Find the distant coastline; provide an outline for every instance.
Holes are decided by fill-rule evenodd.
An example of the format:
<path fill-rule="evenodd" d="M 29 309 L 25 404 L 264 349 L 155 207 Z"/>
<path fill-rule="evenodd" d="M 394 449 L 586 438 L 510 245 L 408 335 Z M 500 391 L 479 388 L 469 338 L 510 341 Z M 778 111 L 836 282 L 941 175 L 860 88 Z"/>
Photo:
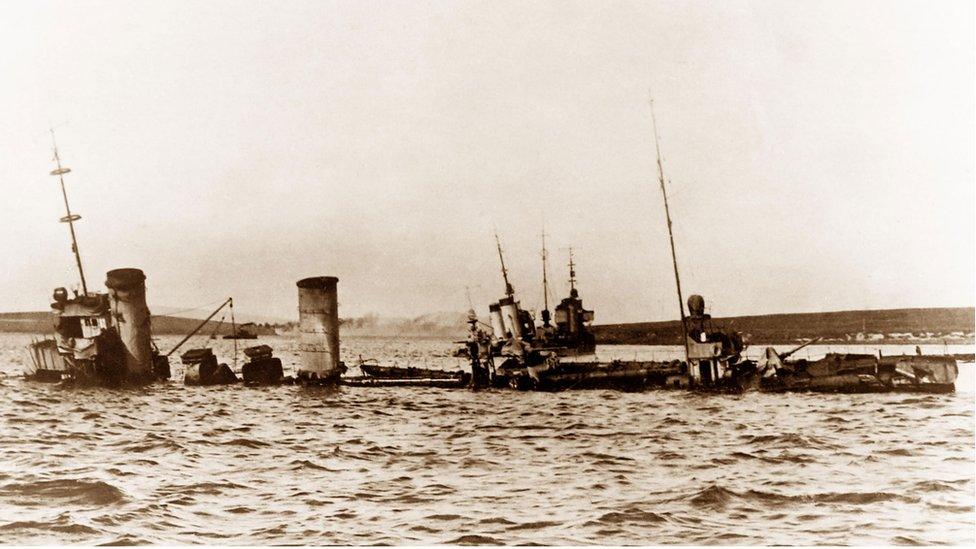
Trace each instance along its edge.
<path fill-rule="evenodd" d="M 818 313 L 792 313 L 714 318 L 714 324 L 741 332 L 744 342 L 754 344 L 798 343 L 821 337 L 824 343 L 883 344 L 947 343 L 952 344 L 973 344 L 976 325 L 976 308 L 970 307 L 843 311 Z M 593 327 L 599 344 L 681 345 L 681 325 L 679 320 L 666 321 L 597 325 Z"/>
<path fill-rule="evenodd" d="M 746 342 L 751 344 L 798 343 L 822 336 L 825 343 L 901 344 L 930 343 L 973 344 L 976 340 L 976 308 L 970 307 L 847 311 L 816 313 L 792 313 L 714 318 L 713 323 L 741 332 Z M 373 315 L 342 320 L 342 333 L 349 336 L 386 337 L 459 338 L 466 334 L 465 313 L 440 312 L 413 318 L 384 318 Z M 592 327 L 599 344 L 681 345 L 680 320 L 663 321 L 596 325 Z M 0 333 L 53 333 L 53 314 L 48 312 L 0 313 Z M 161 335 L 186 334 L 200 324 L 198 319 L 161 315 L 152 317 L 154 333 Z M 297 323 L 284 323 L 259 323 L 249 327 L 261 335 L 293 333 Z M 223 335 L 231 333 L 230 322 L 209 321 L 200 333 Z"/>
<path fill-rule="evenodd" d="M 18 312 L 16 313 L 0 313 L 0 333 L 20 333 L 53 334 L 54 313 L 48 312 Z M 178 335 L 187 334 L 200 324 L 200 319 L 189 318 L 160 315 L 152 315 L 151 320 L 154 333 L 158 335 Z M 215 334 L 219 336 L 231 334 L 233 330 L 230 322 L 225 320 L 224 322 L 210 321 L 199 331 L 203 334 Z M 249 324 L 247 329 L 260 335 L 274 334 L 276 329 L 273 324 Z M 237 323 L 239 327 L 244 323 Z"/>

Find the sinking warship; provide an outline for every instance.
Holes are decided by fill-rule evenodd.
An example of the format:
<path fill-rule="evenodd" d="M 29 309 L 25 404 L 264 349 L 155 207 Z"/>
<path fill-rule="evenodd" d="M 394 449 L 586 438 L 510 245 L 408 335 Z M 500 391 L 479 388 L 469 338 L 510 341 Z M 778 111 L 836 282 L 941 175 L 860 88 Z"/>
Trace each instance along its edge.
<path fill-rule="evenodd" d="M 33 342 L 28 347 L 31 362 L 25 375 L 29 379 L 41 381 L 60 381 L 64 379 L 79 383 L 114 386 L 146 383 L 169 376 L 168 359 L 160 354 L 152 341 L 150 314 L 146 305 L 144 272 L 134 268 L 115 269 L 107 272 L 105 284 L 107 292 L 89 292 L 83 268 L 74 225 L 82 217 L 70 211 L 64 180 L 70 169 L 63 167 L 55 143 L 54 158 L 57 167 L 50 174 L 59 178 L 66 215 L 59 220 L 68 225 L 72 248 L 80 280 L 80 287 L 71 293 L 64 286 L 54 290 L 51 306 L 54 314 L 54 337 Z"/>
<path fill-rule="evenodd" d="M 679 273 L 658 137 L 652 109 L 659 181 L 662 194 L 681 321 L 684 360 L 658 361 L 564 361 L 559 350 L 581 344 L 579 337 L 567 345 L 556 345 L 560 338 L 534 328 L 531 315 L 520 308 L 508 279 L 500 244 L 496 238 L 507 296 L 490 306 L 491 334 L 484 333 L 473 311 L 469 317 L 470 328 L 466 354 L 471 360 L 471 377 L 455 374 L 455 385 L 507 387 L 522 390 L 553 390 L 599 388 L 638 390 L 649 388 L 688 388 L 701 391 L 720 392 L 768 391 L 853 392 L 910 392 L 937 393 L 954 392 L 958 370 L 953 356 L 902 356 L 894 357 L 829 354 L 819 361 L 790 360 L 790 356 L 812 341 L 783 354 L 770 347 L 758 361 L 744 358 L 745 343 L 739 333 L 715 325 L 705 310 L 705 299 L 698 295 L 689 296 L 686 315 Z M 557 307 L 557 327 L 569 323 L 568 334 L 593 316 L 585 311 L 571 281 L 571 295 Z M 402 369 L 376 370 L 375 383 L 412 377 L 417 385 L 433 377 L 432 371 L 416 370 L 408 374 Z M 548 325 L 548 302 L 543 314 L 544 328 Z M 576 277 L 571 261 L 571 280 Z"/>
<path fill-rule="evenodd" d="M 594 320 L 594 311 L 585 309 L 576 286 L 576 273 L 572 246 L 569 250 L 569 281 L 570 289 L 569 296 L 563 299 L 556 305 L 554 319 L 550 315 L 548 298 L 549 294 L 547 268 L 547 253 L 545 241 L 545 232 L 542 236 L 542 254 L 544 307 L 541 313 L 542 325 L 536 331 L 537 346 L 544 350 L 551 351 L 558 356 L 571 356 L 595 353 L 596 338 L 587 325 Z M 554 326 L 550 320 L 554 320 Z"/>
<path fill-rule="evenodd" d="M 541 312 L 542 325 L 537 327 L 531 312 L 521 307 L 509 278 L 502 249 L 497 234 L 495 235 L 505 293 L 505 297 L 489 305 L 489 333 L 474 335 L 478 338 L 489 337 L 495 355 L 520 352 L 519 348 L 529 345 L 533 350 L 544 351 L 561 357 L 593 354 L 596 346 L 595 337 L 587 325 L 594 319 L 594 312 L 583 307 L 576 284 L 576 273 L 572 247 L 569 251 L 570 293 L 554 309 L 554 316 L 549 311 L 549 289 L 545 233 L 543 233 L 542 262 L 544 307 Z M 475 318 L 473 309 L 469 314 L 469 320 Z"/>
<path fill-rule="evenodd" d="M 825 392 L 906 392 L 939 393 L 953 392 L 958 371 L 954 356 L 900 356 L 850 355 L 830 354 L 818 361 L 790 360 L 790 356 L 810 342 L 781 355 L 772 348 L 767 348 L 761 360 L 744 359 L 744 342 L 737 332 L 714 326 L 710 316 L 705 311 L 705 300 L 699 295 L 689 296 L 687 316 L 685 311 L 657 131 L 652 109 L 659 181 L 663 200 L 683 336 L 684 360 L 667 361 L 561 362 L 555 354 L 523 345 L 521 352 L 502 354 L 499 366 L 494 369 L 494 357 L 489 353 L 487 357 L 493 374 L 493 383 L 523 389 L 609 388 L 638 389 L 649 387 L 686 387 L 698 390 L 740 392 L 754 390 L 773 392 L 796 391 Z"/>

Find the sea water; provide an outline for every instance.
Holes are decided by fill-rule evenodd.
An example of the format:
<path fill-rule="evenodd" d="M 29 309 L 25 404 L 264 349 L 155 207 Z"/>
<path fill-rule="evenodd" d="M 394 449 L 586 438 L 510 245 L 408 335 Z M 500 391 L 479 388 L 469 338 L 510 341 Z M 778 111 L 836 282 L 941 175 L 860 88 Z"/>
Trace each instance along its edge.
<path fill-rule="evenodd" d="M 973 364 L 962 364 L 955 395 L 874 394 L 862 395 L 786 394 L 707 395 L 665 390 L 630 393 L 597 390 L 548 393 L 410 388 L 184 387 L 176 353 L 173 380 L 139 390 L 82 389 L 27 382 L 18 377 L 29 360 L 24 348 L 32 336 L 1 334 L 0 353 L 0 543 L 417 544 L 457 543 L 628 544 L 957 544 L 974 543 L 974 417 Z M 345 338 L 341 354 L 348 363 L 371 358 L 402 365 L 454 368 L 465 364 L 449 356 L 454 346 L 445 340 Z M 677 356 L 678 348 L 599 347 L 600 358 L 649 359 Z M 284 336 L 237 342 L 239 370 L 243 344 L 270 343 L 288 371 L 297 363 L 296 340 Z M 191 346 L 214 345 L 222 361 L 234 364 L 234 341 L 194 339 Z M 879 349 L 817 346 L 802 352 L 875 352 Z M 884 355 L 915 351 L 909 347 L 881 347 Z M 165 336 L 158 342 L 165 351 L 179 339 Z M 947 352 L 973 352 L 965 346 Z"/>

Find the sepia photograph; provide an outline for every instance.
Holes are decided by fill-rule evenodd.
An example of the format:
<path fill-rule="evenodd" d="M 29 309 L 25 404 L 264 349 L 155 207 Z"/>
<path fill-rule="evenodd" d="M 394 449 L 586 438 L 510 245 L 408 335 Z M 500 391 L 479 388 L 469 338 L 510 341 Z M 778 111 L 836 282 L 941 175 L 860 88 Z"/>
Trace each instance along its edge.
<path fill-rule="evenodd" d="M 0 546 L 131 545 L 180 546 L 973 546 L 976 542 L 976 8 L 972 0 L 0 0 Z"/>

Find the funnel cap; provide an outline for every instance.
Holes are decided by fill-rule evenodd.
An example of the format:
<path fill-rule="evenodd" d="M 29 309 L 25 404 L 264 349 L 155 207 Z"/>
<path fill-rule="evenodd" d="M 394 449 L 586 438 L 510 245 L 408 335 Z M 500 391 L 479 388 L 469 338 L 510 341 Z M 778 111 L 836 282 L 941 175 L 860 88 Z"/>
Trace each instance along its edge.
<path fill-rule="evenodd" d="M 297 282 L 297 287 L 305 289 L 324 289 L 337 284 L 339 278 L 332 276 L 319 276 L 315 277 L 310 277 L 302 279 Z"/>

